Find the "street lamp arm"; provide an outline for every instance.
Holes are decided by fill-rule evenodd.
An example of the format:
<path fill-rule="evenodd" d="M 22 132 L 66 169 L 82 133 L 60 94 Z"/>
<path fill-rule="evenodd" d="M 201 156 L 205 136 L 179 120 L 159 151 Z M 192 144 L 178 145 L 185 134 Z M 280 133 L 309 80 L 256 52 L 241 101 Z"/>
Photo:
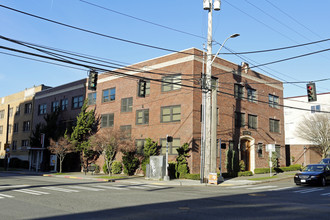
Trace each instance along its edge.
<path fill-rule="evenodd" d="M 223 42 L 221 46 L 212 60 L 211 63 L 212 64 L 220 52 L 223 47 L 227 41 L 228 39 L 233 38 L 240 36 L 240 34 L 232 34 L 232 35 L 226 38 L 224 42 Z"/>

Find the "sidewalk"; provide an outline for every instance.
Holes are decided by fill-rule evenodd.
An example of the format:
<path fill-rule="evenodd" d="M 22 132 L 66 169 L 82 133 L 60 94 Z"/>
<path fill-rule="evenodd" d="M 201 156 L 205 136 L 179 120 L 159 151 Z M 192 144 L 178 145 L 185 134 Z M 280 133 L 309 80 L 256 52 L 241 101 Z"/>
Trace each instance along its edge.
<path fill-rule="evenodd" d="M 272 173 L 272 178 L 269 178 L 271 174 L 254 174 L 254 176 L 238 177 L 227 179 L 217 185 L 213 184 L 201 183 L 200 180 L 180 179 L 173 179 L 169 181 L 157 180 L 146 179 L 142 176 L 127 176 L 115 179 L 110 179 L 104 178 L 105 174 L 96 174 L 92 175 L 90 172 L 86 174 L 82 172 L 75 172 L 65 173 L 62 175 L 56 175 L 53 173 L 33 172 L 25 170 L 20 171 L 2 171 L 5 172 L 18 174 L 25 175 L 35 175 L 47 177 L 61 178 L 80 179 L 95 181 L 116 182 L 126 183 L 145 184 L 150 184 L 168 186 L 230 186 L 251 185 L 277 181 L 285 179 L 293 179 L 294 174 L 299 171 L 295 171 L 280 173 L 273 175 Z M 261 180 L 252 180 L 257 178 L 261 178 Z"/>

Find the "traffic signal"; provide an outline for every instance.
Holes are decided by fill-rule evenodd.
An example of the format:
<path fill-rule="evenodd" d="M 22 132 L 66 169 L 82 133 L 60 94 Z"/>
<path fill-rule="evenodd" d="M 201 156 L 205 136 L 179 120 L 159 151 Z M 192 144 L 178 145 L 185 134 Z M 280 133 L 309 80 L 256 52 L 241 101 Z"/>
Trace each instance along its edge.
<path fill-rule="evenodd" d="M 95 92 L 97 85 L 98 73 L 96 71 L 92 70 L 89 73 L 88 88 L 90 90 L 94 90 Z"/>
<path fill-rule="evenodd" d="M 171 136 L 167 136 L 167 142 L 170 142 L 168 143 L 173 142 L 173 137 Z"/>
<path fill-rule="evenodd" d="M 316 83 L 308 83 L 307 86 L 307 90 L 308 102 L 315 101 L 317 101 L 316 89 L 315 84 Z"/>
<path fill-rule="evenodd" d="M 140 79 L 139 81 L 138 88 L 138 96 L 141 97 L 145 97 L 146 95 L 146 81 L 144 79 Z"/>

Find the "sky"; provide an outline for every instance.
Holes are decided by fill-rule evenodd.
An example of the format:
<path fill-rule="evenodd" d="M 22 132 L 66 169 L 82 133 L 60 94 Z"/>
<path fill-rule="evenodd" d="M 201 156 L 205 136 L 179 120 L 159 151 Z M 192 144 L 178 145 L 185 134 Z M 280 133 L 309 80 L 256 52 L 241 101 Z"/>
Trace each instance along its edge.
<path fill-rule="evenodd" d="M 298 58 L 262 66 L 253 70 L 284 82 L 284 97 L 289 97 L 306 95 L 306 82 L 315 81 L 317 93 L 329 92 L 330 72 L 328 68 L 330 61 L 330 42 L 329 13 L 330 1 L 284 0 L 221 0 L 221 11 L 213 11 L 213 38 L 214 42 L 222 43 L 228 36 L 239 32 L 239 37 L 227 41 L 219 56 L 236 64 L 243 62 L 249 63 L 250 67 L 294 57 Z M 9 7 L 45 18 L 109 36 L 130 41 L 176 51 L 192 48 L 203 49 L 207 36 L 207 11 L 203 9 L 203 0 L 168 0 L 164 1 L 148 0 L 0 0 L 0 5 Z M 26 42 L 107 59 L 119 64 L 129 65 L 169 54 L 169 51 L 147 47 L 84 32 L 49 22 L 4 8 L 0 6 L 0 35 L 9 38 Z M 37 61 L 20 57 L 33 57 L 0 48 L 0 98 L 41 84 L 54 87 L 87 77 L 88 69 L 81 67 L 72 68 Z M 37 53 L 34 50 L 0 39 L 0 46 L 12 48 Z M 233 53 L 260 51 L 279 48 L 292 47 L 291 49 L 283 49 L 270 52 L 262 52 L 238 55 Z M 212 49 L 215 54 L 221 45 L 215 43 Z M 291 47 L 302 44 L 309 44 L 304 46 Z"/>

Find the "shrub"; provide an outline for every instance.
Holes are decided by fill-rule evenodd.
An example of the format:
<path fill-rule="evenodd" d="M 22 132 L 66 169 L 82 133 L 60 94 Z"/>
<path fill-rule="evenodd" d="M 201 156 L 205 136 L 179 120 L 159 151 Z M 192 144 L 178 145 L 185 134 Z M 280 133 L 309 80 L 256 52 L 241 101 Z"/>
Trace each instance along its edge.
<path fill-rule="evenodd" d="M 170 178 L 171 179 L 175 179 L 176 177 L 176 169 L 175 171 L 176 167 L 176 162 L 171 161 L 171 162 L 168 163 L 169 167 L 168 168 L 168 174 Z"/>
<path fill-rule="evenodd" d="M 186 174 L 185 173 L 184 178 L 194 180 L 200 180 L 200 174 Z"/>
<path fill-rule="evenodd" d="M 128 152 L 123 151 L 122 162 L 123 160 L 124 169 L 124 173 L 130 176 L 130 175 L 134 175 L 135 172 L 139 165 L 139 159 L 135 157 L 136 151 Z"/>
<path fill-rule="evenodd" d="M 105 162 L 102 168 L 102 169 L 104 173 L 104 174 L 108 174 L 109 172 L 108 167 L 107 169 L 107 165 Z"/>
<path fill-rule="evenodd" d="M 244 172 L 239 172 L 237 173 L 238 177 L 243 176 L 253 176 L 253 175 L 252 171 L 242 171 Z"/>
<path fill-rule="evenodd" d="M 179 178 L 183 178 L 181 177 L 188 173 L 189 173 L 188 163 L 186 158 L 190 156 L 189 155 L 188 153 L 190 149 L 189 150 L 189 145 L 190 144 L 186 143 L 181 146 L 182 147 L 177 148 L 178 155 L 176 159 L 177 163 L 176 164 L 176 177 Z"/>
<path fill-rule="evenodd" d="M 157 155 L 158 151 L 158 143 L 153 141 L 149 138 L 146 138 L 144 148 L 143 146 L 143 151 L 144 159 L 142 160 L 141 167 L 144 173 L 146 173 L 146 165 L 150 163 L 150 156 L 154 156 Z"/>
<path fill-rule="evenodd" d="M 111 169 L 113 174 L 120 174 L 122 171 L 122 163 L 118 161 L 114 161 L 112 164 Z"/>

